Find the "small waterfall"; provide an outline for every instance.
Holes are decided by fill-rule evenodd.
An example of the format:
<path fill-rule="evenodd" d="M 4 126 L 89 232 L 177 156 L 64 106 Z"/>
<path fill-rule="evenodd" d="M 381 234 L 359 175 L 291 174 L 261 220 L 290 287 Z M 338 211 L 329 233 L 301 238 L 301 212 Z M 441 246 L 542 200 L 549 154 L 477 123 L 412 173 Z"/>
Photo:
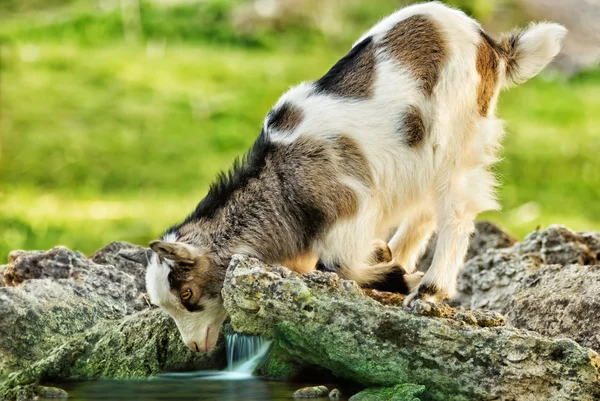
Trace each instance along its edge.
<path fill-rule="evenodd" d="M 174 378 L 186 379 L 193 378 L 197 380 L 224 381 L 247 380 L 253 378 L 252 373 L 257 365 L 268 350 L 272 342 L 259 337 L 248 336 L 235 333 L 226 335 L 227 368 L 223 371 L 203 371 L 179 373 L 175 372 L 160 375 L 165 378 L 176 379 Z"/>
<path fill-rule="evenodd" d="M 269 349 L 271 342 L 260 337 L 242 335 L 237 333 L 226 335 L 227 371 L 240 375 L 246 375 L 251 376 L 254 369 L 261 359 Z"/>

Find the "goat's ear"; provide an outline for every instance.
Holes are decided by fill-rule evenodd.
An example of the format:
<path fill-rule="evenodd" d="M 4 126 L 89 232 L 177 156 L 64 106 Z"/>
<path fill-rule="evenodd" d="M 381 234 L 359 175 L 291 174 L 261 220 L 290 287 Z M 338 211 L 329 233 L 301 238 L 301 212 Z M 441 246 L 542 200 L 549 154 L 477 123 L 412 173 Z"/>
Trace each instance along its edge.
<path fill-rule="evenodd" d="M 151 249 L 124 249 L 119 251 L 118 255 L 125 259 L 129 260 L 138 264 L 147 265 L 149 262 L 151 254 Z"/>
<path fill-rule="evenodd" d="M 191 245 L 180 242 L 168 242 L 157 240 L 150 242 L 150 248 L 162 257 L 169 259 L 188 263 L 192 263 L 203 254 L 202 250 Z"/>

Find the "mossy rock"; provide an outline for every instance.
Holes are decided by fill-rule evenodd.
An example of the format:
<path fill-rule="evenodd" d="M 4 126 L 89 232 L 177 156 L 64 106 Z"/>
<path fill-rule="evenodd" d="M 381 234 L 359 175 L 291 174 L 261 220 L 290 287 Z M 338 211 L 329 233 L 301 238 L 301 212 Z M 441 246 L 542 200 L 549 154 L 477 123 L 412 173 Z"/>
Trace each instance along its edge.
<path fill-rule="evenodd" d="M 425 394 L 425 386 L 412 384 L 400 384 L 396 386 L 387 388 L 382 388 L 366 389 L 351 397 L 349 401 L 422 401 L 423 399 L 418 396 Z"/>

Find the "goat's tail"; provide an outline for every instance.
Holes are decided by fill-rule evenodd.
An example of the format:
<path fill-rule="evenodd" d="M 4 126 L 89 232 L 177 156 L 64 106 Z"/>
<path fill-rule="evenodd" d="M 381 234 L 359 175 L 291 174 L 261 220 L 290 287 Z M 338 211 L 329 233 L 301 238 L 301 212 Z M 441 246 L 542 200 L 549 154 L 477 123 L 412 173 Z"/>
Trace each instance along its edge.
<path fill-rule="evenodd" d="M 501 52 L 505 59 L 506 71 L 506 86 L 516 85 L 524 82 L 536 75 L 558 54 L 562 46 L 563 39 L 567 33 L 567 29 L 562 25 L 555 23 L 542 22 L 532 24 L 526 29 L 509 33 L 504 36 L 499 45 Z"/>

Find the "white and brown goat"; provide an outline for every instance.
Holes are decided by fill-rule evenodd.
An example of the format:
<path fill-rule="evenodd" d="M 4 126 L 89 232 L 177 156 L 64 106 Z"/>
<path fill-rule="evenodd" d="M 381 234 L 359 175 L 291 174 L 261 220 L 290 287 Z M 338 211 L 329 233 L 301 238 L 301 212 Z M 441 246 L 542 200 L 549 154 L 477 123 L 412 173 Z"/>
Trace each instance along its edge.
<path fill-rule="evenodd" d="M 273 264 L 281 264 L 302 273 L 317 269 L 333 271 L 362 285 L 408 292 L 407 305 L 416 297 L 439 299 L 452 296 L 478 212 L 499 208 L 494 196 L 495 178 L 487 169 L 494 162 L 503 132 L 502 122 L 493 117 L 500 89 L 533 78 L 559 51 L 566 29 L 554 23 L 537 24 L 497 41 L 489 37 L 478 23 L 460 11 L 435 2 L 407 6 L 382 20 L 358 40 L 352 49 L 319 80 L 298 85 L 284 94 L 265 118 L 262 131 L 249 153 L 227 174 L 221 175 L 193 213 L 182 223 L 168 229 L 162 238 L 151 243 L 146 285 L 151 301 L 167 310 L 175 320 L 186 344 L 195 351 L 209 351 L 215 344 L 226 313 L 222 305 L 221 290 L 226 269 L 233 253 L 247 254 Z M 416 262 L 433 232 L 438 238 L 432 264 L 424 277 L 414 271 Z M 374 249 L 374 241 L 391 237 L 388 245 Z M 391 249 L 392 258 L 380 257 Z"/>

